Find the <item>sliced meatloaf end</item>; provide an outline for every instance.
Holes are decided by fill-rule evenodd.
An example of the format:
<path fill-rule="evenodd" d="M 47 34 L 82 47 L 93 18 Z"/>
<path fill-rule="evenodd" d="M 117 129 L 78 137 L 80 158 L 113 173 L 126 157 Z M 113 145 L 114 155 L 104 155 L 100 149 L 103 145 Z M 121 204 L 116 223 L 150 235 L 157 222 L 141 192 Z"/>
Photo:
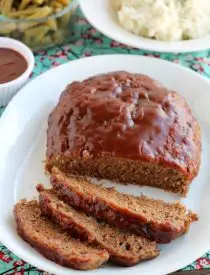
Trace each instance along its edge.
<path fill-rule="evenodd" d="M 32 201 L 28 202 L 22 201 L 15 205 L 14 210 L 14 214 L 16 222 L 17 227 L 17 231 L 21 238 L 22 238 L 42 254 L 42 255 L 58 264 L 68 267 L 71 267 L 75 269 L 84 270 L 94 269 L 100 266 L 109 259 L 109 253 L 105 250 L 92 247 L 78 240 L 74 239 L 64 232 L 60 227 L 41 215 L 41 212 L 37 201 Z"/>
<path fill-rule="evenodd" d="M 178 202 L 172 203 L 168 203 L 161 200 L 157 200 L 143 195 L 138 197 L 121 193 L 112 188 L 107 188 L 101 185 L 96 185 L 81 177 L 66 175 L 56 168 L 52 169 L 51 183 L 54 189 L 61 198 L 75 208 L 82 210 L 88 215 L 92 215 L 99 219 L 103 220 L 120 228 L 130 230 L 151 240 L 160 243 L 167 243 L 188 231 L 190 224 L 197 219 L 196 215 L 186 209 L 186 207 Z"/>
<path fill-rule="evenodd" d="M 144 237 L 133 234 L 130 232 L 126 232 L 119 229 L 106 223 L 97 221 L 97 219 L 75 209 L 61 200 L 53 190 L 45 190 L 42 186 L 38 186 L 41 212 L 54 222 L 58 223 L 62 228 L 74 234 L 82 240 L 86 240 L 90 243 L 93 243 L 107 250 L 110 254 L 111 259 L 115 262 L 123 266 L 131 266 L 143 261 L 154 258 L 159 255 L 159 251 L 156 245 L 156 243 L 149 240 Z"/>

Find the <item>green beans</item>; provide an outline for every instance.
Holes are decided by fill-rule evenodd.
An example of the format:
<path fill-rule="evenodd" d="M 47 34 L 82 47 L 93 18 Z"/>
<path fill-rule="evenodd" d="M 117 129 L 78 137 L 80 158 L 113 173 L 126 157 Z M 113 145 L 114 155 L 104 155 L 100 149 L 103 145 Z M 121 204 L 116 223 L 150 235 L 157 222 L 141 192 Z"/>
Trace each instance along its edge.
<path fill-rule="evenodd" d="M 5 15 L 5 19 L 0 20 L 0 36 L 7 36 L 18 39 L 22 41 L 33 49 L 41 48 L 51 46 L 58 43 L 62 43 L 68 36 L 69 24 L 72 13 L 73 10 L 66 10 L 66 12 L 59 15 L 59 13 L 67 7 L 68 7 L 72 0 L 0 0 L 0 14 Z"/>

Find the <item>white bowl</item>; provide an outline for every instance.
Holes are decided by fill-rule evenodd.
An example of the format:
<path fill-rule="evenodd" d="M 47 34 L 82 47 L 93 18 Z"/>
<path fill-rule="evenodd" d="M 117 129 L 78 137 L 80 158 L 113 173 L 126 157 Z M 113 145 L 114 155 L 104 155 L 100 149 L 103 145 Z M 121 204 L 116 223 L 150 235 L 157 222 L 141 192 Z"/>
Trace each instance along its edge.
<path fill-rule="evenodd" d="M 137 49 L 142 49 L 152 51 L 168 53 L 176 53 L 191 52 L 205 50 L 210 48 L 210 34 L 200 38 L 187 40 L 177 41 L 160 41 L 153 39 L 144 38 L 136 35 L 129 32 L 124 29 L 119 25 L 117 17 L 111 5 L 111 0 L 80 0 L 80 6 L 83 13 L 91 25 L 108 37 L 114 40 Z"/>
<path fill-rule="evenodd" d="M 2 37 L 0 37 L 0 48 L 7 48 L 12 49 L 18 52 L 23 56 L 24 56 L 28 64 L 27 70 L 20 76 L 14 80 L 3 84 L 0 84 L 0 106 L 4 106 L 8 104 L 9 102 L 17 92 L 27 81 L 34 67 L 35 62 L 33 54 L 31 50 L 24 44 L 14 39 Z"/>

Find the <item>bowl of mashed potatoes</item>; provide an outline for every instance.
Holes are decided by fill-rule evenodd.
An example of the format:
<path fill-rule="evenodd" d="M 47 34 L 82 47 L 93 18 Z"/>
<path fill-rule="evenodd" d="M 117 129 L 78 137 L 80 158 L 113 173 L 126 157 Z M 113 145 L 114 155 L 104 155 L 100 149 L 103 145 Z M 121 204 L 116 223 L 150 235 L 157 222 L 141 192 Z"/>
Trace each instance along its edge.
<path fill-rule="evenodd" d="M 166 52 L 175 53 L 200 51 L 210 48 L 210 0 L 102 0 L 98 1 L 92 0 L 80 0 L 80 6 L 89 23 L 105 35 L 120 43 L 136 48 L 141 49 L 160 52 Z"/>
<path fill-rule="evenodd" d="M 164 41 L 177 41 L 194 39 L 205 36 L 210 33 L 210 0 L 110 0 L 113 7 L 116 13 L 120 26 L 130 32 L 139 36 Z"/>

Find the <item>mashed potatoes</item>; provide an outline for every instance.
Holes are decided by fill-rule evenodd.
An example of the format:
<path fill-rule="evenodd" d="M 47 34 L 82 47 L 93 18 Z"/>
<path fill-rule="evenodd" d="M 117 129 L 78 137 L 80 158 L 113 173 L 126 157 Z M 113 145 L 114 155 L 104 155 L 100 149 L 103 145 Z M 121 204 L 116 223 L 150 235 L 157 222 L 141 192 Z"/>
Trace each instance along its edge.
<path fill-rule="evenodd" d="M 158 40 L 171 41 L 177 41 L 187 39 L 192 39 L 200 37 L 210 33 L 210 0 L 111 0 L 112 5 L 117 13 L 120 25 L 125 29 L 137 35 Z"/>

